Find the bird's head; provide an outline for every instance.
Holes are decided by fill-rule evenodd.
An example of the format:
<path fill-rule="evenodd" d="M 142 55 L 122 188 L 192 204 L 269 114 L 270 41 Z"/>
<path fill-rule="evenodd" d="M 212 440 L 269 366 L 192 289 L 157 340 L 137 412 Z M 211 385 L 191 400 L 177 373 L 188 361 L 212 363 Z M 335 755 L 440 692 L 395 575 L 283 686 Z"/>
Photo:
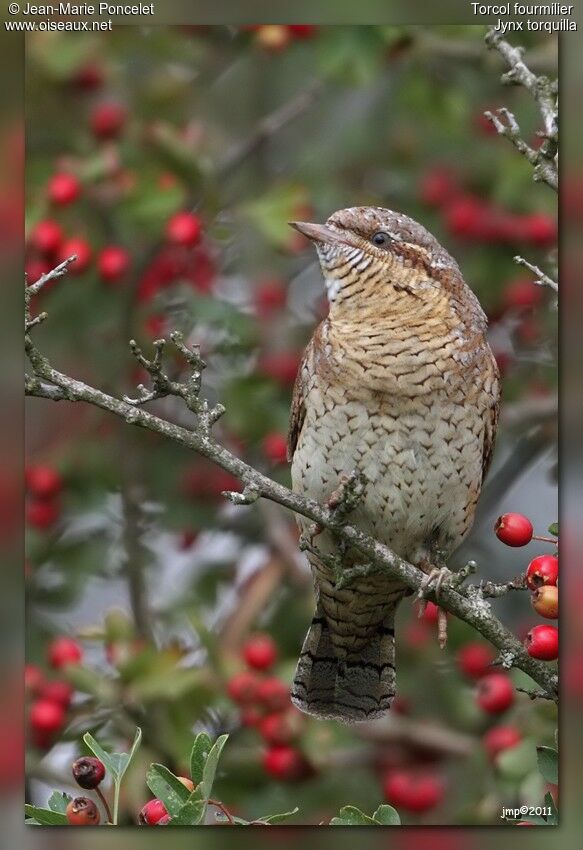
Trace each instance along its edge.
<path fill-rule="evenodd" d="M 351 307 L 366 307 L 370 310 L 402 310 L 405 305 L 414 312 L 416 301 L 428 304 L 446 301 L 448 285 L 456 287 L 459 280 L 463 284 L 459 269 L 455 261 L 431 234 L 421 225 L 404 214 L 380 207 L 354 207 L 337 211 L 323 224 L 303 222 L 290 222 L 293 227 L 313 241 L 317 250 L 331 306 L 336 312 Z"/>

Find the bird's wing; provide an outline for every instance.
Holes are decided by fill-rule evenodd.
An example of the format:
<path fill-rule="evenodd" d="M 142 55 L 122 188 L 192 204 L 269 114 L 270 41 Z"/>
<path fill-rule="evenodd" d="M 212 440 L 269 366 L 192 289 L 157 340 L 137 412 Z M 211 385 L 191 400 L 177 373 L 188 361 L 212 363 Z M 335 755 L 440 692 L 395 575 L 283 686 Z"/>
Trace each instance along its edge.
<path fill-rule="evenodd" d="M 296 448 L 306 415 L 305 401 L 307 393 L 308 381 L 308 364 L 312 358 L 313 350 L 313 337 L 305 351 L 296 378 L 294 386 L 291 407 L 288 434 L 288 443 L 287 452 L 288 462 L 292 460 Z"/>
<path fill-rule="evenodd" d="M 499 415 L 499 400 L 500 394 L 499 371 L 498 366 L 494 357 L 490 354 L 491 358 L 489 366 L 490 376 L 492 382 L 491 399 L 490 408 L 486 411 L 485 422 L 483 451 L 482 474 L 482 483 L 485 479 L 491 463 L 495 444 Z"/>

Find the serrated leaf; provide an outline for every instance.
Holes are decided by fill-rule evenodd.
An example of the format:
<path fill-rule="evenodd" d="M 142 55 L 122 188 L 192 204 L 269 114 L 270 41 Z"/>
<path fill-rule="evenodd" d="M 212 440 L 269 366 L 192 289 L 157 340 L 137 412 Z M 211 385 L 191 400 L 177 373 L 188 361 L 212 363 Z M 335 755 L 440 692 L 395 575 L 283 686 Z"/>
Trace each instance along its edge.
<path fill-rule="evenodd" d="M 379 806 L 372 816 L 375 822 L 385 825 L 401 825 L 400 817 L 397 811 L 392 806 L 385 804 Z"/>
<path fill-rule="evenodd" d="M 25 804 L 25 813 L 28 817 L 33 818 L 40 825 L 56 826 L 67 825 L 68 821 L 66 815 L 61 812 L 57 812 L 28 804 Z"/>
<path fill-rule="evenodd" d="M 193 794 L 187 801 L 171 819 L 169 825 L 175 826 L 198 825 L 203 821 L 205 814 L 207 805 L 206 800 L 195 799 Z"/>
<path fill-rule="evenodd" d="M 370 817 L 366 815 L 355 806 L 346 806 L 340 809 L 339 816 L 334 818 L 330 822 L 330 826 L 343 826 L 352 825 L 356 826 L 369 825 L 374 825 L 375 821 Z"/>
<path fill-rule="evenodd" d="M 47 805 L 51 811 L 63 814 L 65 813 L 67 805 L 72 799 L 71 795 L 64 792 L 54 791 L 49 798 Z"/>
<path fill-rule="evenodd" d="M 212 740 L 206 732 L 200 732 L 195 738 L 191 752 L 190 759 L 190 775 L 193 782 L 197 787 L 202 781 L 204 768 L 209 754 L 212 748 Z"/>
<path fill-rule="evenodd" d="M 149 767 L 146 777 L 146 783 L 154 795 L 156 797 L 162 801 L 171 817 L 177 816 L 181 809 L 189 800 L 191 793 L 179 779 L 167 768 L 163 765 L 154 763 Z"/>
<path fill-rule="evenodd" d="M 539 770 L 546 782 L 554 785 L 558 784 L 558 752 L 550 747 L 539 746 L 537 749 L 537 761 Z"/>
<path fill-rule="evenodd" d="M 203 798 L 208 799 L 210 796 L 218 764 L 222 750 L 229 736 L 225 734 L 218 737 L 211 749 L 204 765 L 201 786 L 201 791 Z"/>
<path fill-rule="evenodd" d="M 548 531 L 550 534 L 556 537 L 559 537 L 559 524 L 558 522 L 554 522 L 549 526 Z"/>

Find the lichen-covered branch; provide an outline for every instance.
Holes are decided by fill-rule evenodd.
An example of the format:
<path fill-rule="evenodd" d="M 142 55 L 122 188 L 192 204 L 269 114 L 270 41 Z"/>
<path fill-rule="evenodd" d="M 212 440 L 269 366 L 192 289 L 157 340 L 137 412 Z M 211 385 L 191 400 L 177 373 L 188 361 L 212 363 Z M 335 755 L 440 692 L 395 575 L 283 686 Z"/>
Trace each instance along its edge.
<path fill-rule="evenodd" d="M 514 261 L 518 264 L 528 269 L 536 277 L 535 284 L 548 287 L 557 293 L 559 288 L 558 283 L 547 275 L 537 266 L 531 263 L 522 257 L 518 255 L 514 257 Z"/>
<path fill-rule="evenodd" d="M 540 132 L 544 140 L 537 150 L 526 143 L 522 137 L 519 124 L 512 112 L 505 108 L 499 109 L 496 113 L 486 112 L 485 114 L 500 135 L 506 137 L 533 166 L 533 180 L 547 183 L 554 191 L 558 191 L 558 85 L 556 80 L 551 80 L 546 76 L 534 74 L 523 61 L 523 48 L 511 46 L 494 28 L 490 28 L 485 36 L 487 46 L 498 51 L 510 68 L 501 78 L 503 83 L 523 86 L 530 92 L 539 107 L 543 128 Z"/>
<path fill-rule="evenodd" d="M 138 400 L 119 399 L 56 370 L 34 345 L 30 331 L 30 299 L 43 285 L 34 284 L 25 288 L 26 319 L 25 350 L 34 374 L 26 378 L 25 389 L 27 395 L 58 401 L 85 402 L 114 414 L 129 424 L 150 430 L 202 455 L 239 479 L 245 487 L 239 501 L 247 503 L 264 497 L 312 520 L 316 527 L 331 529 L 341 544 L 357 548 L 371 566 L 402 582 L 415 593 L 423 588 L 425 573 L 356 527 L 347 524 L 344 510 L 338 510 L 339 504 L 323 505 L 295 493 L 264 475 L 231 453 L 213 438 L 211 431 L 214 415 L 205 400 L 200 397 L 200 374 L 204 365 L 197 352 L 183 351 L 193 373 L 184 384 L 169 381 L 163 372 L 161 357 L 156 354 L 163 349 L 161 341 L 157 344 L 155 357 L 150 361 L 140 352 L 144 366 L 151 376 L 154 386 L 152 398 L 169 393 L 182 397 L 196 418 L 190 429 L 172 423 L 143 409 L 142 404 L 149 391 L 144 388 Z M 495 616 L 480 586 L 462 587 L 455 579 L 442 585 L 439 595 L 439 605 L 471 625 L 510 659 L 513 666 L 520 668 L 552 699 L 557 699 L 557 678 L 554 670 L 544 663 L 530 657 L 520 642 Z M 353 485 L 339 497 L 341 503 L 352 497 Z M 70 260 L 62 264 L 61 275 L 65 272 Z M 433 591 L 428 591 L 428 597 L 436 599 Z"/>

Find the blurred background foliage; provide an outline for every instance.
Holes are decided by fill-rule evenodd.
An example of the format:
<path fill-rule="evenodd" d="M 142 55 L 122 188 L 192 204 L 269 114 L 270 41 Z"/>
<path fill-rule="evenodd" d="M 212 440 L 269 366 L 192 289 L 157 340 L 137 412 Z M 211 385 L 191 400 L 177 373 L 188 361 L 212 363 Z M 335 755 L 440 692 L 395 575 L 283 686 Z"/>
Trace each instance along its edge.
<path fill-rule="evenodd" d="M 205 392 L 228 408 L 216 431 L 226 445 L 282 483 L 289 483 L 285 438 L 292 385 L 303 346 L 327 308 L 314 251 L 286 222 L 297 219 L 322 221 L 340 207 L 371 203 L 402 210 L 427 226 L 454 255 L 491 320 L 491 341 L 504 376 L 504 412 L 496 458 L 474 532 L 454 560 L 477 558 L 482 578 L 510 579 L 541 549 L 508 551 L 492 535 L 493 518 L 508 509 L 527 513 L 541 532 L 556 518 L 555 466 L 556 312 L 551 293 L 535 287 L 512 260 L 517 252 L 553 273 L 557 207 L 551 191 L 532 182 L 531 168 L 483 117 L 483 110 L 506 105 L 518 116 L 526 139 L 536 143 L 538 111 L 525 91 L 500 86 L 501 63 L 485 50 L 482 27 L 285 26 L 118 28 L 106 36 L 37 35 L 28 39 L 26 61 L 27 271 L 30 282 L 71 252 L 78 255 L 76 267 L 38 299 L 51 318 L 36 331 L 38 343 L 58 368 L 115 394 L 133 394 L 143 377 L 127 350 L 132 336 L 144 345 L 178 327 L 206 356 Z M 143 768 L 154 759 L 180 772 L 196 729 L 232 732 L 216 794 L 235 812 L 249 818 L 299 806 L 296 823 L 319 823 L 348 802 L 371 812 L 384 798 L 396 805 L 405 823 L 498 823 L 501 804 L 541 803 L 546 788 L 536 768 L 535 744 L 553 744 L 553 709 L 519 694 L 511 707 L 492 713 L 478 707 L 474 681 L 484 670 L 465 667 L 457 652 L 477 638 L 465 624 L 451 621 L 449 649 L 438 651 L 431 614 L 421 621 L 405 602 L 398 618 L 398 702 L 386 722 L 349 728 L 301 717 L 278 702 L 278 683 L 288 685 L 313 606 L 310 576 L 297 548 L 293 518 L 268 504 L 236 509 L 223 501 L 220 491 L 239 487 L 227 474 L 150 433 L 142 433 L 88 408 L 29 400 L 27 415 L 27 674 L 29 701 L 28 799 L 45 804 L 49 787 L 62 787 L 84 730 L 121 747 L 139 723 L 144 729 L 144 746 L 125 786 L 123 822 L 133 823 L 146 797 Z M 276 647 L 263 665 L 251 664 L 254 689 L 263 681 L 264 695 L 247 702 L 237 689 L 250 634 L 268 632 Z M 522 37 L 535 72 L 556 74 L 556 40 Z M 496 606 L 520 635 L 537 619 L 520 593 Z M 189 426 L 189 414 L 172 399 L 155 405 L 160 414 Z M 483 735 L 498 725 L 513 730 L 495 755 Z M 171 367 L 178 376 L 184 365 L 178 357 Z"/>

